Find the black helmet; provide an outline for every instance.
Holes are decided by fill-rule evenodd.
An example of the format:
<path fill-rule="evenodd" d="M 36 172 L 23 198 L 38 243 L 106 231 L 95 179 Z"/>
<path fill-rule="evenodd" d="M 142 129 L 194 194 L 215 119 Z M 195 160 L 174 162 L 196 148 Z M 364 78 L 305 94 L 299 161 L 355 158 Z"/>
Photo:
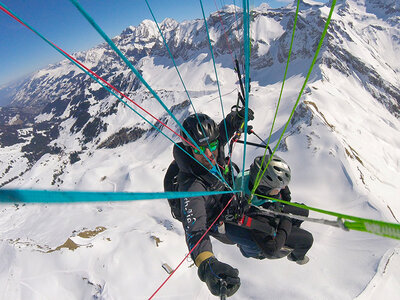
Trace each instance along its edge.
<path fill-rule="evenodd" d="M 291 177 L 291 172 L 290 168 L 286 162 L 281 158 L 275 155 L 274 155 L 265 172 L 259 183 L 259 187 L 265 190 L 269 190 L 273 189 L 282 188 L 288 185 L 290 181 Z M 250 168 L 250 181 L 252 185 L 254 185 L 258 173 L 261 167 L 261 163 L 263 158 L 264 157 L 260 156 L 255 158 Z M 270 155 L 266 155 L 263 163 L 263 167 L 260 174 L 261 175 L 265 168 L 270 158 Z"/>
<path fill-rule="evenodd" d="M 205 114 L 199 113 L 196 118 L 196 114 L 192 114 L 185 119 L 183 123 L 183 127 L 193 139 L 199 146 L 206 146 L 213 141 L 215 141 L 219 136 L 219 129 L 216 123 L 209 116 Z M 182 139 L 184 146 L 191 146 L 187 141 L 192 142 L 182 130 L 181 135 L 184 139 Z M 199 123 L 200 120 L 201 126 Z M 186 139 L 188 141 L 183 140 Z"/>

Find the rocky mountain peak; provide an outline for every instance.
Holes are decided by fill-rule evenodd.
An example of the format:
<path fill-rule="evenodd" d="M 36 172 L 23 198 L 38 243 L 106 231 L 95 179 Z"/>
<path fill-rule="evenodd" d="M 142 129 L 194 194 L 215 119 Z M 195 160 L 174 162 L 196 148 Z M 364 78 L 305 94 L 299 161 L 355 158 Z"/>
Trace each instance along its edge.
<path fill-rule="evenodd" d="M 22 108 L 1 112 L 4 117 L 3 132 L 9 132 L 0 136 L 0 145 L 22 145 L 31 166 L 47 152 L 52 154 L 72 153 L 75 161 L 78 154 L 90 149 L 118 147 L 135 141 L 143 136 L 152 136 L 158 134 L 136 116 L 126 119 L 127 124 L 118 129 L 112 124 L 121 120 L 126 105 L 119 102 L 90 78 L 66 59 L 34 74 L 15 89 L 13 97 L 13 106 Z M 400 115 L 400 97 L 398 52 L 400 37 L 398 25 L 392 26 L 388 19 L 379 19 L 367 9 L 360 9 L 360 5 L 378 13 L 393 8 L 393 1 L 388 1 L 381 5 L 376 1 L 369 0 L 363 1 L 344 0 L 338 2 L 337 14 L 333 18 L 319 58 L 313 72 L 312 81 L 331 82 L 342 76 L 356 85 L 362 86 L 364 92 L 381 104 L 397 119 Z M 150 20 L 145 20 L 137 26 L 130 26 L 114 39 L 115 43 L 127 57 L 166 101 L 167 105 L 174 108 L 176 113 L 182 116 L 188 113 L 187 97 L 179 81 L 168 53 L 155 23 Z M 266 4 L 253 10 L 251 26 L 252 49 L 251 54 L 252 81 L 255 85 L 264 86 L 275 85 L 283 79 L 279 72 L 284 68 L 289 51 L 295 9 L 292 5 L 281 9 L 270 9 Z M 165 19 L 160 24 L 169 47 L 184 78 L 190 81 L 191 92 L 200 97 L 217 89 L 215 76 L 212 70 L 207 37 L 203 20 L 184 21 L 180 23 L 172 19 Z M 211 14 L 208 21 L 217 67 L 224 74 L 219 78 L 222 89 L 234 89 L 236 79 L 230 52 L 241 60 L 242 44 L 241 19 L 234 16 L 240 10 L 229 5 L 218 13 Z M 151 102 L 151 98 L 140 82 L 116 54 L 104 43 L 91 49 L 73 54 L 77 59 L 140 104 Z M 321 35 L 329 5 L 306 0 L 302 2 L 303 9 L 299 15 L 288 77 L 302 77 L 312 59 Z M 20 131 L 30 123 L 30 131 Z M 159 113 L 167 121 L 168 115 Z M 68 148 L 71 144 L 75 146 L 73 150 Z M 225 25 L 220 24 L 220 15 Z M 61 136 L 64 142 L 56 141 Z M 228 43 L 225 34 L 230 38 Z"/>

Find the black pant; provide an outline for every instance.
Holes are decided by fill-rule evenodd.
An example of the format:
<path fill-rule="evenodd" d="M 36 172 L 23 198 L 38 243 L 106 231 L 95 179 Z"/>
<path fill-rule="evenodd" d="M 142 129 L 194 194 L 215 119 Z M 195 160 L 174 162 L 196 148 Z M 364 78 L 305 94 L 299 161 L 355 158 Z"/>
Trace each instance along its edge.
<path fill-rule="evenodd" d="M 286 246 L 293 249 L 292 254 L 295 258 L 300 260 L 304 258 L 305 255 L 311 247 L 313 243 L 313 237 L 311 233 L 301 228 L 294 226 L 292 226 L 292 228 L 291 232 L 287 238 L 285 245 Z"/>
<path fill-rule="evenodd" d="M 226 234 L 228 238 L 232 241 L 237 244 L 242 254 L 246 257 L 261 258 L 263 252 L 254 240 L 251 234 L 251 231 L 232 224 L 225 224 Z M 303 229 L 299 228 L 295 226 L 293 226 L 290 234 L 287 238 L 285 244 L 286 247 L 293 249 L 292 253 L 295 258 L 301 260 L 311 247 L 313 243 L 313 237 L 311 233 Z M 270 258 L 279 258 L 283 256 L 278 254 L 276 257 L 267 257 Z"/>
<path fill-rule="evenodd" d="M 292 218 L 292 228 L 291 233 L 287 239 L 285 245 L 293 249 L 292 255 L 297 259 L 303 260 L 304 256 L 311 247 L 313 243 L 313 237 L 311 233 L 303 229 L 299 228 L 303 221 Z M 309 213 L 309 210 L 289 205 L 285 205 L 282 212 L 301 216 L 308 217 Z"/>

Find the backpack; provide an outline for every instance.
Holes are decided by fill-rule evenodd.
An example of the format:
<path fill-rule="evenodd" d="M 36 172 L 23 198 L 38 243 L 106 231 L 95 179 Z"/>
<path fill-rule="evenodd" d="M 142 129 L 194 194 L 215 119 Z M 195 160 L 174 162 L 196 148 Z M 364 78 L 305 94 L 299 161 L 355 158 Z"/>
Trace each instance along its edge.
<path fill-rule="evenodd" d="M 173 160 L 168 168 L 164 178 L 164 192 L 175 192 L 179 191 L 178 176 L 179 168 L 175 160 Z M 182 222 L 183 218 L 180 198 L 176 198 L 172 199 L 167 199 L 170 207 L 172 216 L 176 219 Z M 238 174 L 239 172 L 239 168 L 235 163 L 231 162 L 233 167 Z M 231 176 L 229 172 L 227 178 L 230 183 Z"/>
<path fill-rule="evenodd" d="M 177 179 L 179 171 L 179 168 L 174 159 L 168 168 L 168 169 L 164 178 L 164 191 L 167 192 L 175 192 L 179 190 L 178 181 Z M 172 217 L 182 222 L 183 217 L 182 215 L 180 198 L 175 198 L 173 199 L 167 199 L 171 210 Z"/>

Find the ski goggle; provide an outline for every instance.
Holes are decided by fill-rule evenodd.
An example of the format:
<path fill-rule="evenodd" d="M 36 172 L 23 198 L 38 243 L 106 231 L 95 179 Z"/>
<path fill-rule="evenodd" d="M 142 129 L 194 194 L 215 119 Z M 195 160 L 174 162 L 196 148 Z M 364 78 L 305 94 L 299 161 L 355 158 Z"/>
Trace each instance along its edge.
<path fill-rule="evenodd" d="M 201 151 L 197 150 L 199 149 L 193 148 L 193 152 L 196 154 L 201 154 L 201 153 L 206 151 L 206 149 L 208 149 L 212 152 L 216 150 L 218 148 L 219 142 L 220 141 L 216 140 L 210 143 L 209 142 L 209 146 L 198 146 Z"/>

